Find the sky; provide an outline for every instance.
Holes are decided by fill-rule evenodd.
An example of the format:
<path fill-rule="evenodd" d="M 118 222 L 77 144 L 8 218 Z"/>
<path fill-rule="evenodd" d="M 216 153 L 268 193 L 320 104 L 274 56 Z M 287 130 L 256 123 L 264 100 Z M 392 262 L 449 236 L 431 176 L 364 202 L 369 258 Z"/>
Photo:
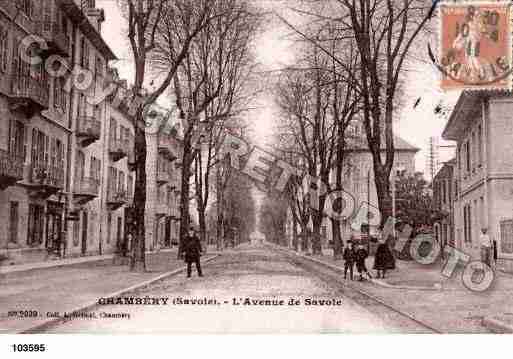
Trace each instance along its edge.
<path fill-rule="evenodd" d="M 442 98 L 449 103 L 454 103 L 459 93 L 444 94 L 440 90 L 438 84 L 438 73 L 432 64 L 427 64 L 427 51 L 421 49 L 419 56 L 426 61 L 415 66 L 414 70 L 409 72 L 405 92 L 404 106 L 394 124 L 394 129 L 397 134 L 410 143 L 421 149 L 416 158 L 416 170 L 426 172 L 426 153 L 430 136 L 440 137 L 447 120 L 434 116 L 433 109 Z M 267 22 L 263 32 L 255 44 L 255 50 L 257 58 L 264 70 L 272 71 L 280 69 L 294 61 L 294 52 L 287 28 L 278 18 L 274 17 Z M 127 79 L 129 83 L 133 82 L 134 75 L 129 44 L 126 38 L 127 30 L 127 25 L 121 14 L 116 0 L 97 0 L 97 6 L 105 10 L 106 20 L 102 27 L 102 34 L 120 60 L 112 64 L 119 69 L 121 77 Z M 268 91 L 257 100 L 255 111 L 249 114 L 253 127 L 253 137 L 256 143 L 262 145 L 271 137 L 272 130 L 277 118 L 277 110 Z M 260 4 L 267 11 L 279 13 L 290 21 L 294 21 L 294 16 L 287 8 L 293 4 L 293 0 L 260 0 Z M 446 161 L 454 155 L 453 149 L 447 148 L 440 148 L 440 162 Z M 422 99 L 416 108 L 412 107 L 418 97 Z M 442 140 L 439 144 L 447 144 Z"/>

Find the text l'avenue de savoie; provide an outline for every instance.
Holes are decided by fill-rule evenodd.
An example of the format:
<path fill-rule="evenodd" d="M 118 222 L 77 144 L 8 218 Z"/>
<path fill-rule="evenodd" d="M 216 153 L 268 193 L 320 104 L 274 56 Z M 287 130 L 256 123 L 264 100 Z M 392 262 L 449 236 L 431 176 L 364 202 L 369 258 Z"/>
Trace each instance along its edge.
<path fill-rule="evenodd" d="M 314 306 L 335 306 L 342 305 L 343 301 L 339 298 L 302 298 L 298 297 L 282 298 L 263 298 L 241 297 L 234 297 L 230 299 L 221 299 L 210 297 L 153 297 L 148 296 L 144 297 L 124 297 L 98 298 L 97 305 L 147 305 L 151 306 L 180 305 L 223 305 L 246 306 L 293 306 L 297 305 Z"/>

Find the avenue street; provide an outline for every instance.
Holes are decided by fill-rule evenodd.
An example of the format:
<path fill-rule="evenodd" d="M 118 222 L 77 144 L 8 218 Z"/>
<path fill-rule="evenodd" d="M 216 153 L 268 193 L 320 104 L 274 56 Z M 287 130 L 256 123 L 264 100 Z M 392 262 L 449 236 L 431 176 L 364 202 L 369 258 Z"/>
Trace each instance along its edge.
<path fill-rule="evenodd" d="M 323 280 L 313 272 L 292 263 L 286 255 L 268 248 L 261 244 L 247 244 L 225 253 L 204 267 L 204 277 L 200 278 L 194 275 L 189 279 L 182 273 L 168 278 L 135 292 L 125 295 L 119 303 L 125 303 L 127 298 L 160 298 L 160 305 L 146 305 L 104 304 L 92 309 L 93 318 L 76 318 L 47 329 L 45 333 L 154 333 L 193 333 L 197 332 L 274 333 L 300 332 L 307 333 L 378 333 L 403 332 L 402 328 L 363 307 L 339 291 L 340 282 Z"/>

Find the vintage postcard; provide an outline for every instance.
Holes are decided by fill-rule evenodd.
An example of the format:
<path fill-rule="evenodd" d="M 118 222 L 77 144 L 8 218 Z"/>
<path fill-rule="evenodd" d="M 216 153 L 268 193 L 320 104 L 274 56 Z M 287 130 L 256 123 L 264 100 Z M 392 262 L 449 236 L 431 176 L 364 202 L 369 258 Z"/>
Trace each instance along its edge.
<path fill-rule="evenodd" d="M 119 0 L 0 0 L 0 334 L 222 334 L 321 334 L 454 334 L 513 333 L 513 139 L 511 77 L 511 10 L 509 1 L 421 1 Z M 45 344 L 18 342 L 9 347 L 10 352 L 45 352 Z"/>

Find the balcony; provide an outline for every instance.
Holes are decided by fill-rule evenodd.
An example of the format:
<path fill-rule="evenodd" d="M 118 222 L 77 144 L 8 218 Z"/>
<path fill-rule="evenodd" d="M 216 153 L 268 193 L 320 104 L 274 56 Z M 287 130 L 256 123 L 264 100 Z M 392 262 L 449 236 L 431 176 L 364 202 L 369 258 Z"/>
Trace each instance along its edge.
<path fill-rule="evenodd" d="M 124 205 L 128 203 L 127 192 L 122 189 L 110 188 L 108 189 L 107 200 L 107 206 L 108 206 L 110 210 L 115 210 Z"/>
<path fill-rule="evenodd" d="M 43 82 L 28 75 L 21 76 L 10 76 L 10 87 L 7 95 L 11 111 L 20 112 L 24 114 L 28 118 L 32 117 L 33 115 L 49 108 L 49 93 L 48 82 Z"/>
<path fill-rule="evenodd" d="M 25 169 L 24 178 L 20 185 L 27 187 L 28 192 L 31 197 L 41 198 L 45 199 L 56 193 L 64 188 L 64 169 L 46 164 L 29 164 Z"/>
<path fill-rule="evenodd" d="M 43 38 L 46 42 L 47 46 L 47 49 L 42 49 L 39 51 L 39 55 L 44 58 L 47 58 L 52 55 L 58 55 L 62 57 L 69 57 L 69 44 L 70 44 L 68 36 L 64 33 L 60 26 L 58 22 L 54 21 L 47 17 L 45 17 L 42 21 L 38 21 L 36 25 L 36 34 Z"/>
<path fill-rule="evenodd" d="M 158 152 L 169 160 L 174 161 L 177 157 L 175 150 L 173 141 L 171 137 L 171 136 L 160 134 L 158 136 Z"/>
<path fill-rule="evenodd" d="M 81 144 L 82 147 L 86 147 L 92 143 L 100 139 L 101 135 L 101 122 L 93 117 L 89 116 L 81 115 L 78 118 L 78 123 L 76 135 L 78 140 Z"/>
<path fill-rule="evenodd" d="M 109 143 L 109 152 L 113 161 L 115 162 L 127 156 L 129 151 L 128 152 L 129 149 L 128 140 L 126 139 L 115 138 L 111 137 Z"/>
<path fill-rule="evenodd" d="M 18 181 L 23 179 L 23 158 L 19 157 L 13 155 L 4 150 L 0 150 L 0 190 L 3 190 L 8 187 L 14 185 Z"/>
<path fill-rule="evenodd" d="M 80 178 L 75 180 L 73 192 L 73 197 L 75 204 L 82 205 L 98 197 L 99 193 L 99 181 L 94 178 Z"/>

